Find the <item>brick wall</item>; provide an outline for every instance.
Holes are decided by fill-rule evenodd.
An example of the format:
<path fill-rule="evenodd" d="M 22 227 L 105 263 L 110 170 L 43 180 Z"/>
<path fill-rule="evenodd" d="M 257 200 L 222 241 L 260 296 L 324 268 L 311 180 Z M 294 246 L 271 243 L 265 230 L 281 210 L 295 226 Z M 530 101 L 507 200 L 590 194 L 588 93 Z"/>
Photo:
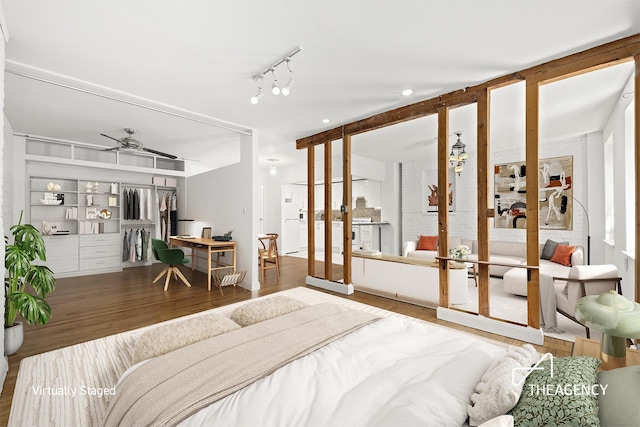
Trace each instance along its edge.
<path fill-rule="evenodd" d="M 412 240 L 421 234 L 432 235 L 437 234 L 437 213 L 423 213 L 422 199 L 423 195 L 422 182 L 425 175 L 432 180 L 437 179 L 436 165 L 433 159 L 408 161 L 402 164 L 402 241 Z M 450 212 L 450 224 L 449 235 L 477 239 L 477 196 L 476 167 L 474 155 L 471 153 L 464 170 L 460 176 L 455 177 L 454 190 L 454 212 Z M 587 204 L 587 190 L 586 186 L 587 170 L 587 136 L 583 136 L 541 144 L 540 158 L 567 156 L 573 156 L 573 194 L 586 208 Z M 574 204 L 573 231 L 540 230 L 540 242 L 543 243 L 547 238 L 586 246 L 587 220 L 583 210 L 576 204 Z M 497 152 L 491 154 L 491 164 L 521 161 L 525 160 L 525 148 L 523 146 Z M 494 228 L 491 222 L 491 240 L 525 241 L 525 230 L 517 229 L 504 229 Z M 490 190 L 493 197 L 493 180 L 491 176 Z"/>

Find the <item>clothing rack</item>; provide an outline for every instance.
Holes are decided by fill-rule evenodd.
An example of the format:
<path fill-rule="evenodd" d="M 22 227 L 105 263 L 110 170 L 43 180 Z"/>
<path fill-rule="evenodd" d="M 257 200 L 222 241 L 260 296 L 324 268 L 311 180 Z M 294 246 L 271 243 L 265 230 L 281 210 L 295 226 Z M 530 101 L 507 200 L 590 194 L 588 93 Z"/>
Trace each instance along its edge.
<path fill-rule="evenodd" d="M 122 261 L 130 263 L 152 261 L 153 257 L 151 247 L 151 227 L 134 227 L 129 224 L 124 231 L 122 253 Z"/>

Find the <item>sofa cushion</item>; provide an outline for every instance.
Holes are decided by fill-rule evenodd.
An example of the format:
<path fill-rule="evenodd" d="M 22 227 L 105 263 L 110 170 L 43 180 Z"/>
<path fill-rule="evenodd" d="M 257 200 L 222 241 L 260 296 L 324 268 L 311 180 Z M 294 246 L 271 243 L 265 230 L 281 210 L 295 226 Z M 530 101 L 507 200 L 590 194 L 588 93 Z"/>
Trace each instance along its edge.
<path fill-rule="evenodd" d="M 433 251 L 437 250 L 437 246 L 438 236 L 428 236 L 420 235 L 419 238 L 416 250 L 428 250 Z"/>
<path fill-rule="evenodd" d="M 568 242 L 556 242 L 552 240 L 548 239 L 547 239 L 542 250 L 540 255 L 540 259 L 547 260 L 551 260 L 554 254 L 558 244 L 568 245 L 570 243 Z"/>
<path fill-rule="evenodd" d="M 567 266 L 571 267 L 571 257 L 576 248 L 575 246 L 566 245 L 562 244 L 558 244 L 555 251 L 553 256 L 550 261 L 561 264 Z"/>

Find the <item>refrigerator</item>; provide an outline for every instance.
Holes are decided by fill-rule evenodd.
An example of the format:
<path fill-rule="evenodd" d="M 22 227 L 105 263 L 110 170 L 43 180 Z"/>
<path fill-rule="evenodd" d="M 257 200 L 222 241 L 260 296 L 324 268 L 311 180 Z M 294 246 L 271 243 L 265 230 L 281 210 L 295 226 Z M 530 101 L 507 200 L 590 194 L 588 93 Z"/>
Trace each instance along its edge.
<path fill-rule="evenodd" d="M 299 252 L 300 248 L 300 222 L 298 208 L 293 202 L 285 201 L 282 211 L 283 218 L 282 235 L 282 252 L 285 254 Z"/>

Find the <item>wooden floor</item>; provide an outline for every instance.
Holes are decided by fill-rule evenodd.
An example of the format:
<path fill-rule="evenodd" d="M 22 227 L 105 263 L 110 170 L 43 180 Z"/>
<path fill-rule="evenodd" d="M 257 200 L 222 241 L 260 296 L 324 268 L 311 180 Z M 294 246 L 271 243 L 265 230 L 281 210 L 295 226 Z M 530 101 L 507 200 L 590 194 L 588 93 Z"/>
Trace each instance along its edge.
<path fill-rule="evenodd" d="M 53 308 L 53 318 L 49 324 L 36 327 L 25 325 L 25 338 L 23 346 L 16 354 L 9 356 L 9 370 L 0 399 L 0 425 L 7 425 L 16 378 L 20 361 L 25 357 L 153 324 L 170 319 L 304 285 L 304 281 L 307 274 L 307 260 L 302 258 L 281 257 L 281 279 L 276 278 L 275 270 L 268 270 L 266 284 L 258 291 L 250 292 L 240 288 L 225 288 L 223 297 L 218 290 L 207 292 L 207 279 L 204 273 L 181 269 L 193 287 L 188 288 L 180 282 L 172 281 L 167 292 L 163 291 L 163 280 L 153 286 L 152 281 L 164 266 L 158 264 L 148 267 L 129 268 L 118 273 L 58 279 L 56 291 L 47 298 Z M 509 343 L 520 344 L 520 341 L 437 320 L 435 310 L 357 292 L 350 296 L 338 295 L 346 298 L 432 322 L 437 323 Z M 572 343 L 551 338 L 545 338 L 545 346 L 536 346 L 540 352 L 550 352 L 556 356 L 570 355 Z M 333 265 L 334 280 L 341 277 L 342 266 Z M 317 263 L 317 273 L 322 271 L 322 263 Z"/>

